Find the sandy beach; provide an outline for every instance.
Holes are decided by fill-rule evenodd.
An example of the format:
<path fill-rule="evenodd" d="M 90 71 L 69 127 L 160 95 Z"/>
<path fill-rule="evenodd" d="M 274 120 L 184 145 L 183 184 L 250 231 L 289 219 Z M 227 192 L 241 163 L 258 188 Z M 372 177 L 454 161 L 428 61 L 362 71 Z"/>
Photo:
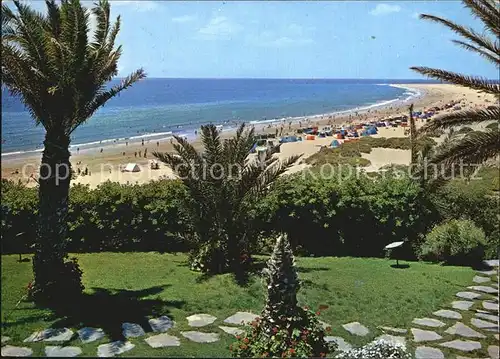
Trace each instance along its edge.
<path fill-rule="evenodd" d="M 169 152 L 173 150 L 170 140 L 156 141 L 145 140 L 144 145 L 141 141 L 124 144 L 112 144 L 99 148 L 83 149 L 78 152 L 73 148 L 71 159 L 72 167 L 76 172 L 88 169 L 89 175 L 78 175 L 71 183 L 89 184 L 92 188 L 107 180 L 121 183 L 140 184 L 153 180 L 175 177 L 171 169 L 161 163 L 159 169 L 151 170 L 148 162 L 154 158 L 152 151 Z M 407 114 L 410 103 L 414 103 L 414 111 L 419 111 L 436 106 L 441 106 L 452 101 L 458 102 L 462 109 L 489 106 L 494 102 L 494 98 L 467 88 L 446 84 L 401 84 L 393 86 L 418 90 L 422 95 L 407 102 L 390 103 L 386 106 L 334 115 L 314 116 L 291 123 L 277 123 L 256 128 L 257 133 L 273 133 L 283 125 L 283 134 L 294 134 L 297 128 L 302 127 L 346 124 L 379 120 L 390 117 Z M 36 178 L 41 158 L 40 152 L 22 156 L 2 156 L 2 177 L 16 181 L 20 180 L 28 186 L 37 185 L 32 177 Z M 408 164 L 410 159 L 409 151 L 384 149 L 375 149 L 369 154 L 362 155 L 373 163 L 366 170 L 373 171 L 387 164 Z M 281 148 L 280 159 L 295 154 L 303 154 L 303 159 L 315 153 L 323 146 L 331 144 L 332 136 L 313 140 L 290 143 L 284 143 Z M 380 128 L 377 137 L 405 137 L 404 128 Z M 141 172 L 121 172 L 120 168 L 128 163 L 136 163 L 141 168 Z M 302 170 L 306 165 L 299 161 L 288 173 Z M 196 147 L 200 148 L 200 142 L 198 138 L 192 142 Z M 222 137 L 230 137 L 232 132 L 222 132 Z M 417 126 L 421 126 L 424 120 L 417 120 Z M 147 155 L 143 157 L 146 149 Z M 443 113 L 449 110 L 439 112 Z"/>

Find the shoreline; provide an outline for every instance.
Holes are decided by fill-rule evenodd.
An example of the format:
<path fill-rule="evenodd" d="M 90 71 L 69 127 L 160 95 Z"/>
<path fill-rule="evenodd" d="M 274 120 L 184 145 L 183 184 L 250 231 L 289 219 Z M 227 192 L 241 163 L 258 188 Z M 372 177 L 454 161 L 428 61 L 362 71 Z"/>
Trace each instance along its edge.
<path fill-rule="evenodd" d="M 372 109 L 382 109 L 392 104 L 403 103 L 407 102 L 413 99 L 416 100 L 423 95 L 418 89 L 412 88 L 404 84 L 373 84 L 377 86 L 387 86 L 410 91 L 405 99 L 399 98 L 406 93 L 403 93 L 398 97 L 369 104 L 360 105 L 349 109 L 302 116 L 291 116 L 266 120 L 238 121 L 231 121 L 231 125 L 224 125 L 223 129 L 223 133 L 230 132 L 235 132 L 238 126 L 243 122 L 250 126 L 254 126 L 257 130 L 269 125 L 292 122 L 293 124 L 310 119 L 322 118 L 326 116 L 335 116 L 346 115 L 356 113 L 364 113 Z M 132 135 L 128 137 L 112 138 L 83 143 L 74 144 L 70 144 L 70 150 L 80 148 L 86 150 L 98 150 L 101 148 L 112 147 L 128 143 L 134 145 L 141 142 L 141 139 L 159 141 L 169 140 L 175 135 L 186 137 L 190 140 L 197 139 L 193 135 L 195 131 L 199 131 L 199 127 L 185 130 L 160 132 L 156 133 L 146 133 L 138 135 Z M 0 155 L 3 161 L 16 157 L 19 159 L 35 155 L 42 152 L 44 148 L 38 148 L 29 150 L 20 150 L 2 153 Z M 184 133 L 189 131 L 189 134 Z"/>
<path fill-rule="evenodd" d="M 447 84 L 396 84 L 395 86 L 406 89 L 419 95 L 406 101 L 401 100 L 380 106 L 361 109 L 353 109 L 340 114 L 326 114 L 302 117 L 294 120 L 282 120 L 272 123 L 254 124 L 257 135 L 279 132 L 282 128 L 283 136 L 296 133 L 297 128 L 315 126 L 337 126 L 363 122 L 367 122 L 407 114 L 410 103 L 414 104 L 414 111 L 419 111 L 436 106 L 441 106 L 452 101 L 458 101 L 463 108 L 476 106 L 487 106 L 490 101 L 488 95 L 480 94 L 473 90 Z M 109 180 L 121 183 L 142 183 L 163 178 L 175 178 L 172 171 L 160 162 L 160 170 L 149 170 L 149 161 L 155 158 L 151 152 L 171 152 L 173 148 L 170 136 L 160 143 L 157 139 L 144 138 L 144 146 L 141 139 L 127 143 L 112 143 L 98 147 L 86 148 L 81 148 L 78 154 L 72 146 L 70 161 L 75 172 L 79 169 L 83 172 L 86 167 L 92 175 L 78 176 L 72 180 L 72 184 L 81 183 L 95 187 L 105 181 Z M 2 156 L 2 178 L 21 181 L 29 186 L 35 186 L 36 182 L 29 177 L 37 177 L 41 159 L 41 151 L 24 155 Z M 283 144 L 280 158 L 294 154 L 304 153 L 303 159 L 318 151 L 322 145 L 328 145 L 334 137 L 318 138 L 314 141 L 306 141 Z M 399 137 L 404 136 L 403 128 L 383 129 L 379 133 L 381 137 Z M 144 170 L 134 173 L 121 173 L 120 168 L 128 163 L 136 163 Z M 199 134 L 196 138 L 189 140 L 197 150 L 202 147 Z M 229 138 L 235 131 L 235 127 L 221 132 L 221 138 Z M 374 163 L 379 163 L 391 161 L 391 156 L 380 153 L 385 156 L 379 160 L 375 158 Z M 297 163 L 291 172 L 304 168 L 305 164 Z M 417 127 L 424 122 L 417 119 Z M 147 156 L 142 155 L 146 148 Z M 253 124 L 246 123 L 249 128 Z"/>

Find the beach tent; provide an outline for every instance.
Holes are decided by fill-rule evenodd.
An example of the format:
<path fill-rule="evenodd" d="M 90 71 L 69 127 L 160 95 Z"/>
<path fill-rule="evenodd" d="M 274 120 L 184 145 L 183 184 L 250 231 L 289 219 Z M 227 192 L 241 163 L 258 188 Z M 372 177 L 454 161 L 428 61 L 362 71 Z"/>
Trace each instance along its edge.
<path fill-rule="evenodd" d="M 368 136 L 369 134 L 366 130 L 361 132 L 361 136 Z"/>
<path fill-rule="evenodd" d="M 340 146 L 340 145 L 339 141 L 335 140 L 332 141 L 330 146 L 333 148 L 336 148 Z"/>
<path fill-rule="evenodd" d="M 125 172 L 138 172 L 140 171 L 140 167 L 135 163 L 128 163 L 125 168 L 124 171 Z"/>
<path fill-rule="evenodd" d="M 378 132 L 376 128 L 377 127 L 370 127 L 367 131 L 368 134 L 371 135 L 377 134 Z"/>

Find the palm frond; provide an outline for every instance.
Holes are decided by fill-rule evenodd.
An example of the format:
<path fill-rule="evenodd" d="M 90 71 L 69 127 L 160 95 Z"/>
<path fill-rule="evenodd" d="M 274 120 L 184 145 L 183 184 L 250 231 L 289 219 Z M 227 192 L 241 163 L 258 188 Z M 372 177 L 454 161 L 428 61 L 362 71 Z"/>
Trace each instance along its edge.
<path fill-rule="evenodd" d="M 423 14 L 419 17 L 422 19 L 429 20 L 434 22 L 439 23 L 447 27 L 461 36 L 467 39 L 479 47 L 484 49 L 484 51 L 488 51 L 494 56 L 498 57 L 500 50 L 497 43 L 493 42 L 485 36 L 476 33 L 472 28 L 468 28 L 445 19 L 433 15 Z"/>
<path fill-rule="evenodd" d="M 461 161 L 467 164 L 480 164 L 492 158 L 495 158 L 500 153 L 500 133 L 496 130 L 492 130 L 484 132 L 475 131 L 467 135 L 462 139 L 452 143 L 444 149 L 436 154 L 432 159 L 433 163 L 453 164 Z"/>
<path fill-rule="evenodd" d="M 135 83 L 140 80 L 147 76 L 142 68 L 137 70 L 122 80 L 120 84 L 112 87 L 111 89 L 98 93 L 95 97 L 85 108 L 82 112 L 80 117 L 72 126 L 69 130 L 70 135 L 80 124 L 84 122 L 89 118 L 101 107 L 105 105 L 107 101 L 119 94 L 122 91 L 130 87 Z"/>
<path fill-rule="evenodd" d="M 500 7 L 498 1 L 492 0 L 462 0 L 465 4 L 471 11 L 473 15 L 479 19 L 485 24 L 485 28 L 491 32 L 494 36 L 499 37 L 500 35 L 500 23 L 498 19 L 500 18 Z"/>
<path fill-rule="evenodd" d="M 498 97 L 500 97 L 500 85 L 483 78 L 464 75 L 456 73 L 443 70 L 430 68 L 426 67 L 411 67 L 411 69 L 429 77 L 439 80 L 454 83 L 454 84 L 473 89 L 483 92 L 493 94 Z"/>
<path fill-rule="evenodd" d="M 469 51 L 478 53 L 478 54 L 494 64 L 498 67 L 499 65 L 500 67 L 500 56 L 498 55 L 495 56 L 488 52 L 476 46 L 470 44 L 466 42 L 458 40 L 453 40 L 451 41 Z"/>
<path fill-rule="evenodd" d="M 453 112 L 436 117 L 418 130 L 418 135 L 430 134 L 439 129 L 448 129 L 457 126 L 493 121 L 500 119 L 500 107 L 496 106 L 490 106 L 489 108 L 483 109 L 472 109 Z"/>

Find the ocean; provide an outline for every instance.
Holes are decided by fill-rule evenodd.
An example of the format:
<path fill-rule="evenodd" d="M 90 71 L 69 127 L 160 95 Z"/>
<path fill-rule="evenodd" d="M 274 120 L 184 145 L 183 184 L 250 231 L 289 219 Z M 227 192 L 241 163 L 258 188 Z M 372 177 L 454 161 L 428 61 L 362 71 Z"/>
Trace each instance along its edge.
<path fill-rule="evenodd" d="M 72 147 L 88 148 L 112 142 L 137 141 L 142 138 L 150 140 L 161 141 L 167 139 L 173 134 L 192 137 L 202 124 L 212 123 L 223 126 L 223 130 L 229 130 L 241 122 L 257 124 L 321 114 L 329 114 L 384 105 L 398 101 L 406 101 L 419 94 L 413 90 L 392 87 L 388 84 L 405 83 L 423 83 L 427 81 L 393 80 L 289 79 L 181 79 L 152 78 L 143 80 L 110 101 L 90 119 L 72 134 Z M 43 150 L 44 130 L 42 126 L 37 126 L 19 99 L 12 96 L 2 87 L 2 157 L 17 154 Z"/>

